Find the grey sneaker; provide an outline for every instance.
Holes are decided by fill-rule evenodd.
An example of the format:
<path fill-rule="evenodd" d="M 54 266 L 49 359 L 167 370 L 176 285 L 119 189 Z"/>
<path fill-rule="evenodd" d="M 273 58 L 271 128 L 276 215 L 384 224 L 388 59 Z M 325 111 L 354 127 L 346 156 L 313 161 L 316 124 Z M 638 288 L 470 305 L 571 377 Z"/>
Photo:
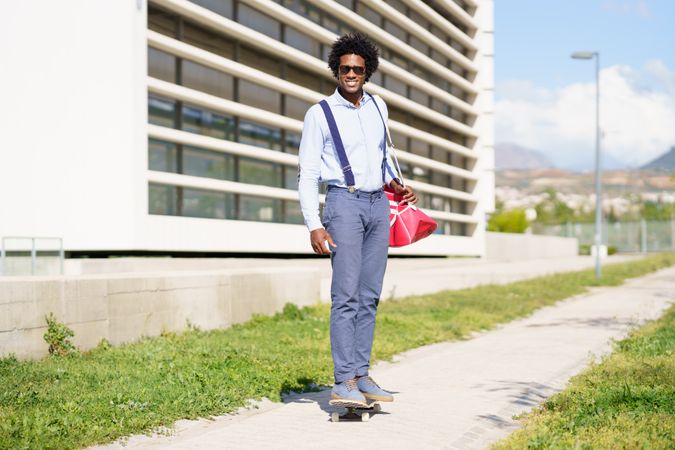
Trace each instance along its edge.
<path fill-rule="evenodd" d="M 374 381 L 370 376 L 363 376 L 356 379 L 358 388 L 368 400 L 372 400 L 384 402 L 394 402 L 394 397 L 390 393 L 380 388 Z"/>
<path fill-rule="evenodd" d="M 351 379 L 341 383 L 335 384 L 331 392 L 331 399 L 329 402 L 330 405 L 338 405 L 348 407 L 368 407 L 366 399 L 357 386 L 357 383 L 355 379 Z"/>

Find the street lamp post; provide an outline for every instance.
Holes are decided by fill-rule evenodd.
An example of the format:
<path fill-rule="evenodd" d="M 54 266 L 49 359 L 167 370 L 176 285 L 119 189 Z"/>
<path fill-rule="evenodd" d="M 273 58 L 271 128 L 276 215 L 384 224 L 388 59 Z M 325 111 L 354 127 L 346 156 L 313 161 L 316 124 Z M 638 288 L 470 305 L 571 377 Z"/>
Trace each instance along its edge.
<path fill-rule="evenodd" d="M 578 59 L 587 60 L 595 58 L 596 66 L 596 141 L 595 164 L 595 188 L 596 198 L 595 231 L 595 274 L 598 281 L 601 277 L 601 271 L 600 250 L 602 243 L 602 207 L 601 184 L 601 163 L 600 142 L 601 138 L 600 134 L 599 117 L 599 52 L 575 52 L 570 56 L 574 59 Z"/>

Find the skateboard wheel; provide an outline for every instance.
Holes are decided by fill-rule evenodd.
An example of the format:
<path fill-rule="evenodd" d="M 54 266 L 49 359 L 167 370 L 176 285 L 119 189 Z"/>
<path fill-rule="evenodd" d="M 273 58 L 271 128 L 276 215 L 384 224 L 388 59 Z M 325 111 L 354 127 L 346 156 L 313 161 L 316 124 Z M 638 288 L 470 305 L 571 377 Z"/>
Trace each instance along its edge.
<path fill-rule="evenodd" d="M 374 404 L 373 408 L 374 412 L 378 413 L 381 412 L 382 409 L 380 404 Z"/>
<path fill-rule="evenodd" d="M 361 421 L 364 422 L 365 422 L 369 421 L 370 417 L 369 413 L 367 412 L 362 412 L 361 415 Z"/>
<path fill-rule="evenodd" d="M 338 412 L 334 412 L 331 414 L 331 418 L 332 422 L 339 422 L 340 418 L 340 416 Z"/>

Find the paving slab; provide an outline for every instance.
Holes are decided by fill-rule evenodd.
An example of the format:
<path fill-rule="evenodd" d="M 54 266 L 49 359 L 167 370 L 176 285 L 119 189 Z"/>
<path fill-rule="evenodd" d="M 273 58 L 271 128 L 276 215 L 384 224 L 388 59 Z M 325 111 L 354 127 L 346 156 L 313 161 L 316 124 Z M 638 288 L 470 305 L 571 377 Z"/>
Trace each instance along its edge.
<path fill-rule="evenodd" d="M 675 266 L 626 283 L 619 287 L 597 289 L 538 310 L 529 317 L 506 324 L 463 341 L 435 344 L 403 353 L 390 363 L 380 363 L 370 372 L 380 385 L 395 392 L 396 402 L 384 404 L 383 413 L 372 416 L 368 422 L 330 422 L 330 413 L 336 409 L 328 405 L 329 391 L 291 395 L 283 403 L 257 402 L 257 408 L 208 420 L 178 422 L 172 436 L 135 436 L 123 442 L 97 448 L 116 449 L 248 449 L 258 448 L 291 449 L 376 448 L 401 449 L 435 448 L 444 449 L 483 449 L 518 428 L 513 416 L 528 410 L 565 386 L 570 377 L 581 371 L 593 359 L 610 352 L 612 340 L 621 339 L 631 328 L 660 316 L 675 299 Z"/>

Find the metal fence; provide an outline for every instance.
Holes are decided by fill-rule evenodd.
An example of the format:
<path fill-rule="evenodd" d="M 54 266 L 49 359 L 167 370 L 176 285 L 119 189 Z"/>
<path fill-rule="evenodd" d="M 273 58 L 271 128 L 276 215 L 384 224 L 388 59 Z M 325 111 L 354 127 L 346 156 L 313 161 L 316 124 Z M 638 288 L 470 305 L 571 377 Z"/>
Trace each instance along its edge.
<path fill-rule="evenodd" d="M 603 243 L 609 246 L 614 246 L 620 252 L 653 252 L 675 250 L 675 220 L 667 221 L 643 221 L 603 223 L 602 235 Z M 559 225 L 547 225 L 533 224 L 532 232 L 536 234 L 567 237 L 576 237 L 581 245 L 594 245 L 595 224 L 591 223 L 566 223 Z"/>
<path fill-rule="evenodd" d="M 64 251 L 62 238 L 56 237 L 37 237 L 7 236 L 0 239 L 0 276 L 42 275 L 64 274 Z"/>

